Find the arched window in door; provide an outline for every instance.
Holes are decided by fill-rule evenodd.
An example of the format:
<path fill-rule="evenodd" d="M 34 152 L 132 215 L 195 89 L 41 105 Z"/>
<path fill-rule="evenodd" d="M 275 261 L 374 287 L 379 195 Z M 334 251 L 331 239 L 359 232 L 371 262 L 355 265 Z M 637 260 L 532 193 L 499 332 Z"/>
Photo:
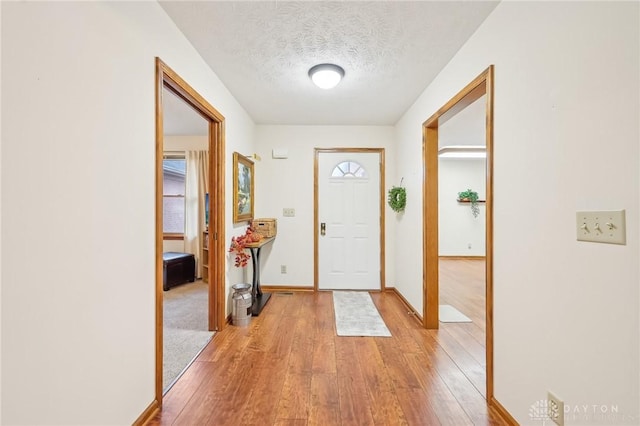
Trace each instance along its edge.
<path fill-rule="evenodd" d="M 334 167 L 331 176 L 333 178 L 367 178 L 368 176 L 366 171 L 363 166 L 358 163 L 354 161 L 344 161 Z"/>

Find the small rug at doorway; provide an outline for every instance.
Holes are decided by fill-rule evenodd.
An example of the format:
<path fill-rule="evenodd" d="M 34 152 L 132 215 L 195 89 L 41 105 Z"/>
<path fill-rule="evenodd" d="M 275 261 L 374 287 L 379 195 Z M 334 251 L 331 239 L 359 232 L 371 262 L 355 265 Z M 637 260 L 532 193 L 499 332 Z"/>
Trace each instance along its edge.
<path fill-rule="evenodd" d="M 454 307 L 450 305 L 439 305 L 439 321 L 446 323 L 451 323 L 472 322 L 472 320 Z"/>
<path fill-rule="evenodd" d="M 368 292 L 346 291 L 333 291 L 333 298 L 337 336 L 360 336 L 383 337 L 391 337 L 391 334 L 380 315 L 371 298 Z"/>

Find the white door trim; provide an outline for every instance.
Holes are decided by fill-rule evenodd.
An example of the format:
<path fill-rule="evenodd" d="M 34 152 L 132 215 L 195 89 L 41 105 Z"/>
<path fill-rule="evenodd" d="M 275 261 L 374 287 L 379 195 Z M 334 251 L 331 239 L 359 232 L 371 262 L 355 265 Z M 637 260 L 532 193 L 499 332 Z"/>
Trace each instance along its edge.
<path fill-rule="evenodd" d="M 384 201 L 385 169 L 385 153 L 384 148 L 314 148 L 314 226 L 313 230 L 314 240 L 314 291 L 318 291 L 319 277 L 319 248 L 318 231 L 320 226 L 318 214 L 319 197 L 318 188 L 318 158 L 321 153 L 378 153 L 380 162 L 380 188 L 379 193 L 380 215 L 380 290 L 384 292 L 386 288 L 385 281 L 385 205 Z"/>

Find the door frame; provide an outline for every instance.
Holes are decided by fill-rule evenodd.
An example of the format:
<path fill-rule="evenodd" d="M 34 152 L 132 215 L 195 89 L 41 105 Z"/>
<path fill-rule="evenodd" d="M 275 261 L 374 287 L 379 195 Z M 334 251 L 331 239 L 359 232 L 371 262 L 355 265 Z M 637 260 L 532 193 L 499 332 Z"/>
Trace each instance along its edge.
<path fill-rule="evenodd" d="M 486 331 L 486 398 L 490 403 L 494 400 L 493 393 L 493 373 L 494 369 L 493 348 L 493 151 L 494 66 L 491 65 L 458 93 L 428 119 L 423 124 L 423 165 L 424 169 L 423 192 L 424 207 L 423 214 L 423 326 L 428 329 L 437 329 L 439 325 L 439 282 L 438 189 L 438 128 L 459 112 L 482 96 L 486 94 L 486 204 L 485 245 L 486 267 L 485 272 L 486 294 Z"/>
<path fill-rule="evenodd" d="M 156 185 L 155 222 L 155 263 L 156 351 L 155 356 L 156 370 L 155 396 L 158 406 L 162 407 L 163 345 L 163 195 L 163 153 L 164 143 L 162 90 L 166 88 L 187 103 L 209 123 L 208 137 L 209 161 L 209 192 L 218 195 L 210 198 L 210 209 L 208 243 L 210 248 L 208 262 L 209 266 L 208 326 L 211 331 L 215 330 L 220 331 L 225 327 L 225 261 L 226 257 L 225 234 L 225 118 L 183 79 L 160 59 L 156 56 L 155 104 L 156 124 L 155 177 Z"/>
<path fill-rule="evenodd" d="M 379 189 L 380 221 L 380 291 L 384 292 L 386 288 L 385 279 L 386 274 L 385 265 L 385 209 L 384 198 L 385 176 L 385 148 L 314 148 L 314 226 L 313 230 L 314 246 L 314 285 L 313 289 L 316 293 L 319 289 L 319 240 L 318 236 L 319 224 L 318 205 L 319 207 L 318 178 L 318 163 L 319 155 L 323 153 L 375 153 L 379 154 L 380 191 Z"/>

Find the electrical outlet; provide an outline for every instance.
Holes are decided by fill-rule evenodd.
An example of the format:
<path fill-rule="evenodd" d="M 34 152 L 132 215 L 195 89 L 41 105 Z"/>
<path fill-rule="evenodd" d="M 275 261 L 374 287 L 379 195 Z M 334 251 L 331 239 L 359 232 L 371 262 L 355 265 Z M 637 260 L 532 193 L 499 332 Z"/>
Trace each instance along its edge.
<path fill-rule="evenodd" d="M 468 243 L 468 249 L 471 250 L 472 248 L 472 244 L 470 243 Z"/>
<path fill-rule="evenodd" d="M 295 215 L 295 209 L 293 208 L 283 208 L 283 217 L 294 217 Z"/>
<path fill-rule="evenodd" d="M 281 265 L 281 274 L 286 274 L 287 272 L 287 266 L 285 265 Z"/>
<path fill-rule="evenodd" d="M 548 417 L 555 423 L 559 426 L 564 426 L 564 402 L 554 394 L 549 391 L 547 396 L 548 402 Z"/>

